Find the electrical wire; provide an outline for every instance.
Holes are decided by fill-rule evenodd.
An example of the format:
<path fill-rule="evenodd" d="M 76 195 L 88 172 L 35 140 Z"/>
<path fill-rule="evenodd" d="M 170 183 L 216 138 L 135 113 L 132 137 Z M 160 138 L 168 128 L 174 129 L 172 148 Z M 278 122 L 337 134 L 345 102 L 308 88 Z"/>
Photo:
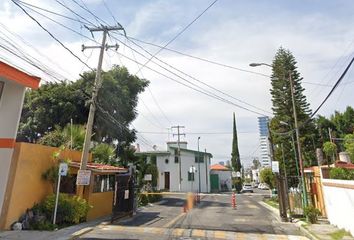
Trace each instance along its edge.
<path fill-rule="evenodd" d="M 39 27 L 41 28 L 47 33 L 58 43 L 74 57 L 83 64 L 91 70 L 93 71 L 93 68 L 92 68 L 88 65 L 79 57 L 74 53 L 67 47 L 56 37 L 48 30 L 36 19 L 30 14 L 21 6 L 15 0 L 11 0 L 14 4 L 20 8 L 25 14 L 35 22 L 36 22 Z"/>
<path fill-rule="evenodd" d="M 162 51 L 175 40 L 182 34 L 194 23 L 206 12 L 219 0 L 214 0 L 212 3 L 195 18 L 187 25 L 176 35 L 170 40 L 161 48 L 147 61 L 142 65 L 136 74 L 142 70 L 150 61 Z"/>
<path fill-rule="evenodd" d="M 211 86 L 211 85 L 204 82 L 178 69 L 164 61 L 156 57 L 155 58 L 155 59 L 171 68 L 180 73 L 202 84 L 207 87 L 212 89 L 224 95 L 242 103 L 261 111 L 265 112 L 269 114 L 273 114 L 272 113 L 266 110 L 262 109 L 258 107 L 248 103 L 240 99 L 236 98 L 231 95 L 220 90 L 215 87 Z M 132 43 L 137 46 L 145 52 L 151 56 L 153 56 L 152 54 L 139 45 L 133 42 Z M 133 50 L 130 46 L 126 46 Z M 153 60 L 152 62 L 156 64 Z M 118 39 L 117 39 L 118 41 L 120 40 Z M 124 44 L 123 42 L 122 44 Z"/>
<path fill-rule="evenodd" d="M 165 47 L 164 50 L 165 50 L 184 56 L 194 59 L 209 63 L 215 65 L 231 69 L 244 72 L 253 74 L 269 78 L 271 76 L 257 72 L 244 69 L 236 67 L 226 64 L 200 57 L 189 54 L 179 51 L 169 48 Z M 130 40 L 134 42 L 136 41 L 159 48 L 163 48 L 163 46 L 145 41 L 127 35 L 126 37 Z"/>

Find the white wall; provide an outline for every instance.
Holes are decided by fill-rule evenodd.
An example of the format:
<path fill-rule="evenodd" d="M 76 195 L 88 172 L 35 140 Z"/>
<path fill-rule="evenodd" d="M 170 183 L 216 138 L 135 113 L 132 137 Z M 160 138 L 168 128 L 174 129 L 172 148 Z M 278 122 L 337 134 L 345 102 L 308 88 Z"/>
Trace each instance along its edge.
<path fill-rule="evenodd" d="M 175 156 L 173 151 L 170 155 L 157 155 L 157 165 L 159 173 L 158 188 L 164 190 L 165 182 L 164 172 L 170 172 L 170 191 L 179 191 L 179 164 L 175 162 Z M 191 166 L 195 166 L 197 170 L 198 170 L 198 163 L 195 163 L 195 156 L 193 152 L 186 152 L 181 149 L 181 171 L 182 175 L 181 192 L 187 192 L 192 191 L 197 192 L 199 187 L 199 182 L 198 171 L 195 173 L 195 177 L 193 182 L 188 180 L 188 171 Z M 210 166 L 210 160 L 209 155 L 200 165 L 201 192 L 210 192 L 210 178 L 209 174 Z M 165 159 L 169 160 L 166 165 Z M 207 184 L 207 180 L 208 182 L 208 187 Z"/>
<path fill-rule="evenodd" d="M 22 106 L 25 88 L 24 87 L 5 80 L 0 77 L 0 81 L 4 81 L 5 83 L 1 98 L 0 99 L 0 139 L 15 139 L 16 137 Z M 13 152 L 13 148 L 3 148 L 2 149 L 0 145 L 0 214 L 1 214 L 3 202 L 7 184 L 8 174 L 10 167 Z"/>
<path fill-rule="evenodd" d="M 218 174 L 219 178 L 219 190 L 222 190 L 221 185 L 224 183 L 226 183 L 227 186 L 229 191 L 233 190 L 232 189 L 232 188 L 231 175 L 232 177 L 231 171 L 225 171 L 211 170 L 211 174 Z"/>
<path fill-rule="evenodd" d="M 326 179 L 322 179 L 324 200 L 325 202 L 325 206 L 328 218 L 331 224 L 335 225 L 348 231 L 354 236 L 354 180 L 344 180 Z"/>

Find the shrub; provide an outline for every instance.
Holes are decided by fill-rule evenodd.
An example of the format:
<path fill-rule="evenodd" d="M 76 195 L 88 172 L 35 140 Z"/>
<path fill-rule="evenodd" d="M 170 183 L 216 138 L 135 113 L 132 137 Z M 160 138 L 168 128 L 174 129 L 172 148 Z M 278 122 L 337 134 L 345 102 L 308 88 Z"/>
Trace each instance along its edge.
<path fill-rule="evenodd" d="M 331 169 L 330 170 L 330 178 L 333 179 L 351 180 L 354 180 L 354 170 L 347 169 L 341 168 L 333 168 Z"/>
<path fill-rule="evenodd" d="M 309 222 L 313 224 L 317 222 L 318 218 L 319 214 L 320 216 L 320 211 L 316 208 L 312 206 L 309 206 L 304 208 L 304 214 L 307 218 Z"/>
<path fill-rule="evenodd" d="M 56 223 L 59 225 L 62 224 L 76 224 L 84 220 L 85 220 L 86 216 L 88 212 L 91 207 L 86 201 L 86 200 L 76 196 L 71 197 L 70 195 L 66 194 L 59 194 Z M 53 194 L 47 197 L 41 204 L 39 204 L 37 208 L 45 215 L 47 219 L 52 219 L 55 203 L 55 195 Z"/>

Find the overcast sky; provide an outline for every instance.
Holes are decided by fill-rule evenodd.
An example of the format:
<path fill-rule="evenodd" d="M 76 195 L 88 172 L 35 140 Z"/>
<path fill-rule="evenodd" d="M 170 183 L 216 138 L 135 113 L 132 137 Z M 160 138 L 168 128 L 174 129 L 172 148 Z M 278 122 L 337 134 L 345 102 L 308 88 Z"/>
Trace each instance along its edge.
<path fill-rule="evenodd" d="M 354 2 L 348 0 L 274 1 L 219 0 L 183 33 L 167 47 L 191 55 L 222 63 L 242 69 L 270 75 L 270 69 L 266 67 L 251 68 L 248 63 L 255 62 L 271 63 L 277 49 L 281 46 L 290 50 L 297 60 L 298 69 L 303 77 L 305 92 L 312 109 L 319 105 L 352 57 L 354 31 L 352 27 Z M 151 145 L 156 145 L 161 150 L 165 149 L 168 129 L 172 125 L 183 125 L 189 148 L 197 149 L 197 136 L 201 137 L 200 148 L 213 154 L 215 162 L 230 159 L 232 136 L 232 112 L 236 114 L 241 159 L 246 165 L 254 157 L 258 157 L 259 138 L 256 114 L 201 94 L 152 71 L 153 69 L 182 82 L 183 80 L 151 62 L 137 75 L 150 80 L 150 87 L 139 97 L 138 117 L 133 124 L 140 133 L 137 141 L 143 150 L 152 150 Z M 116 20 L 124 27 L 128 36 L 163 46 L 174 37 L 213 2 L 205 0 L 162 0 L 158 1 L 138 0 L 133 1 L 107 0 L 23 0 L 39 7 L 97 25 L 97 19 L 84 8 L 83 1 L 90 11 L 110 25 L 114 25 Z M 215 65 L 164 50 L 156 56 L 181 71 L 242 101 L 243 103 L 216 92 L 220 96 L 242 106 L 267 115 L 272 115 L 260 109 L 271 112 L 270 79 L 265 76 L 240 71 Z M 71 80 L 75 80 L 81 72 L 88 70 L 85 66 L 61 46 L 9 0 L 2 0 L 0 4 L 0 37 L 7 33 L 5 27 L 17 34 L 41 52 L 42 56 L 13 37 L 13 42 L 20 44 L 30 55 L 35 57 L 59 74 Z M 98 50 L 81 52 L 81 44 L 92 45 L 98 44 L 80 35 L 92 37 L 83 24 L 48 13 L 42 13 L 79 33 L 75 33 L 41 16 L 27 8 L 28 12 L 32 15 L 46 28 L 92 68 L 96 68 L 98 57 Z M 320 114 L 329 115 L 335 110 L 342 111 L 353 102 L 353 70 L 350 70 L 342 85 L 336 91 L 320 111 Z M 113 64 L 124 65 L 135 75 L 139 65 L 110 50 L 105 55 L 103 67 L 106 71 Z M 131 47 L 144 54 L 143 50 L 116 33 L 109 40 L 109 44 L 117 43 L 116 37 L 128 46 L 121 44 L 118 52 L 141 63 L 147 60 L 137 53 L 132 54 Z M 0 57 L 33 74 L 42 77 L 43 82 L 55 80 L 2 50 Z M 151 53 L 155 53 L 159 48 L 136 42 Z M 204 86 L 179 72 L 177 74 L 196 84 Z M 99 43 L 101 39 L 100 33 L 95 33 L 95 38 Z M 77 15 L 62 6 L 58 2 L 73 10 Z M 0 44 L 4 45 L 4 40 L 0 38 Z M 255 105 L 258 109 L 245 104 Z"/>

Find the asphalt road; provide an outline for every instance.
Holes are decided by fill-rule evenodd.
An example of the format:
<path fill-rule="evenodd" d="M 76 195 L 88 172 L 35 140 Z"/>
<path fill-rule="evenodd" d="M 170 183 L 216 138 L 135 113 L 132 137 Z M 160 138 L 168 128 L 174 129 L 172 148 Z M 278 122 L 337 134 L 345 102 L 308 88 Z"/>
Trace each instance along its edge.
<path fill-rule="evenodd" d="M 193 209 L 187 213 L 183 213 L 182 208 L 185 199 L 183 195 L 165 197 L 162 202 L 142 208 L 133 218 L 107 225 L 100 225 L 81 237 L 81 239 L 185 239 L 295 239 L 307 239 L 299 236 L 300 234 L 295 226 L 290 223 L 280 223 L 269 210 L 259 203 L 263 199 L 263 195 L 268 193 L 265 191 L 257 191 L 256 193 L 244 194 L 240 194 L 236 195 L 237 208 L 232 210 L 231 203 L 231 194 L 212 194 L 203 196 L 200 203 Z"/>

